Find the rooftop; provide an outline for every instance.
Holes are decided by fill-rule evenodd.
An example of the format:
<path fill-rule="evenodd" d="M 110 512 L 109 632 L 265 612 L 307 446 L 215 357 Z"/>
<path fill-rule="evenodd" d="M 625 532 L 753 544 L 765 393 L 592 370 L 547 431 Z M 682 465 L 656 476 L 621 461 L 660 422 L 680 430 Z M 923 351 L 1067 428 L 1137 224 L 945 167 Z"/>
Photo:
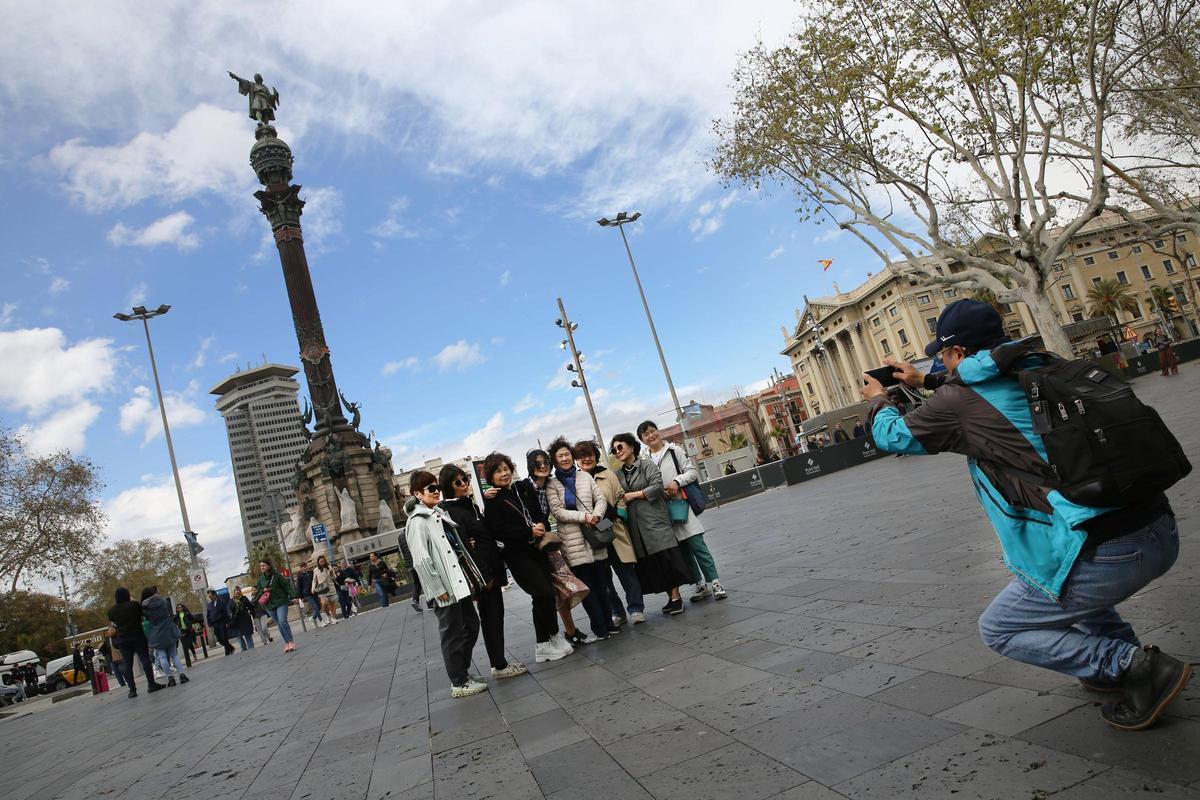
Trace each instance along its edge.
<path fill-rule="evenodd" d="M 236 372 L 209 390 L 210 394 L 221 396 L 239 388 L 274 377 L 289 378 L 299 373 L 299 368 L 275 363 L 265 363 L 263 365 Z"/>

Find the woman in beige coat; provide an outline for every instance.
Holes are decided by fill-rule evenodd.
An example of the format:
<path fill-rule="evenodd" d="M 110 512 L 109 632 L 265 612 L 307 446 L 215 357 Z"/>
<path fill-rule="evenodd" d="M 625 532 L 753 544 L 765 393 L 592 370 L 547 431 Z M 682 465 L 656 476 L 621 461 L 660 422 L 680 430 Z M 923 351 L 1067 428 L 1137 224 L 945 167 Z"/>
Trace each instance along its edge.
<path fill-rule="evenodd" d="M 645 622 L 643 595 L 636 571 L 637 557 L 627 525 L 619 515 L 616 509 L 625 509 L 624 493 L 617 475 L 601 463 L 603 454 L 595 441 L 585 440 L 577 443 L 574 449 L 576 461 L 580 467 L 591 475 L 608 503 L 605 517 L 613 523 L 614 540 L 607 547 L 607 562 L 609 569 L 604 571 L 605 590 L 613 613 L 612 622 L 618 628 L 630 619 L 635 625 Z M 625 606 L 621 602 L 612 581 L 613 571 L 617 575 L 625 594 Z"/>
<path fill-rule="evenodd" d="M 571 445 L 561 437 L 552 442 L 548 450 L 555 469 L 545 487 L 551 515 L 557 522 L 556 533 L 562 541 L 561 551 L 572 571 L 590 589 L 582 604 L 589 618 L 595 640 L 604 640 L 621 630 L 612 623 L 612 612 L 609 606 L 604 577 L 608 570 L 606 547 L 593 547 L 584 536 L 583 525 L 594 526 L 604 518 L 607 507 L 607 501 L 590 474 L 576 466 Z"/>

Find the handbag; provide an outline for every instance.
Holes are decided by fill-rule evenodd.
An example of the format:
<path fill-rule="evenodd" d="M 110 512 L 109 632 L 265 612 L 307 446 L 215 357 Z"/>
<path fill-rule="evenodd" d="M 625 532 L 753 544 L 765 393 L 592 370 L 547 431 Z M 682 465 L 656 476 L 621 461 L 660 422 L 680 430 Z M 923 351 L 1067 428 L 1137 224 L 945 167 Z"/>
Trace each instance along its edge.
<path fill-rule="evenodd" d="M 583 535 L 588 544 L 594 548 L 604 548 L 612 542 L 615 536 L 614 527 L 610 520 L 604 519 L 608 523 L 607 527 L 602 528 L 594 525 L 582 524 L 581 529 Z"/>
<path fill-rule="evenodd" d="M 697 517 L 704 512 L 706 505 L 706 497 L 697 484 L 693 482 L 682 486 L 681 490 L 688 506 Z M 668 449 L 675 465 L 677 476 L 683 474 L 673 447 Z M 672 511 L 672 521 L 682 521 L 686 521 L 686 514 L 681 520 L 676 520 L 674 513 Z"/>
<path fill-rule="evenodd" d="M 672 523 L 681 523 L 687 521 L 689 513 L 689 505 L 688 500 L 681 498 L 675 499 L 668 499 L 667 503 L 670 519 Z"/>
<path fill-rule="evenodd" d="M 587 597 L 590 589 L 571 570 L 566 561 L 560 552 L 554 551 L 549 554 L 550 572 L 551 581 L 555 589 L 559 608 L 570 609 L 575 607 Z"/>
<path fill-rule="evenodd" d="M 531 537 L 531 543 L 543 552 L 552 552 L 561 549 L 561 539 L 553 530 L 548 530 L 541 538 Z M 535 524 L 532 519 L 519 495 L 514 488 L 513 492 L 522 506 L 519 508 L 506 498 L 502 499 L 508 506 L 522 515 L 527 525 L 532 529 Z"/>
<path fill-rule="evenodd" d="M 485 590 L 486 583 L 478 567 L 455 531 L 451 530 L 449 525 L 443 520 L 443 530 L 456 555 L 459 566 L 470 589 L 472 597 L 476 597 Z"/>
<path fill-rule="evenodd" d="M 261 606 L 266 607 L 270 599 L 270 593 L 269 589 L 262 591 L 259 597 L 258 602 Z"/>

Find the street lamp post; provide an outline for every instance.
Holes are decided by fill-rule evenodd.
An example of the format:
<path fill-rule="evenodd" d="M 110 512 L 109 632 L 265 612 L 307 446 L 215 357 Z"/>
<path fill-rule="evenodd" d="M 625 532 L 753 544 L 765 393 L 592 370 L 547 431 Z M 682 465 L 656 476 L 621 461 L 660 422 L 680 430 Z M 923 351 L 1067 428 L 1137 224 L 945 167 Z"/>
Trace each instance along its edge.
<path fill-rule="evenodd" d="M 621 235 L 650 329 L 669 390 L 673 406 L 684 437 L 685 448 L 690 456 L 692 449 L 689 444 L 689 430 L 686 417 L 679 402 L 643 288 L 626 234 L 624 232 L 624 225 L 639 220 L 641 212 L 628 213 L 623 211 L 616 214 L 615 219 L 601 218 L 596 223 L 603 227 L 616 227 Z"/>
<path fill-rule="evenodd" d="M 193 572 L 199 569 L 197 554 L 203 550 L 191 528 L 167 417 L 161 384 L 158 373 L 148 324 L 148 320 L 165 314 L 171 309 L 170 305 L 160 305 L 157 309 L 149 310 L 144 306 L 139 305 L 132 308 L 132 314 L 117 313 L 112 316 L 119 321 L 128 322 L 136 319 L 142 321 L 157 395 L 163 428 L 181 515 L 185 540 L 189 547 L 190 561 Z M 201 591 L 197 590 L 201 608 L 206 607 L 206 600 Z"/>
<path fill-rule="evenodd" d="M 568 365 L 567 370 L 576 374 L 578 379 L 572 380 L 572 386 L 582 389 L 597 439 L 597 443 L 602 452 L 606 449 L 604 440 L 594 408 L 584 371 L 583 364 L 584 356 L 577 349 L 573 339 L 573 333 L 578 328 L 578 324 L 570 321 L 561 298 L 556 298 L 561 317 L 555 323 L 565 331 L 567 339 L 563 340 L 562 347 L 570 349 L 574 364 Z"/>
<path fill-rule="evenodd" d="M 809 310 L 808 322 L 817 335 L 817 345 L 820 357 L 818 361 L 824 364 L 824 369 L 831 391 L 831 399 L 845 407 L 848 404 L 843 394 L 841 385 L 836 379 L 836 375 L 823 339 L 825 328 L 819 324 L 814 315 Z M 809 299 L 804 294 L 805 306 L 809 308 Z"/>

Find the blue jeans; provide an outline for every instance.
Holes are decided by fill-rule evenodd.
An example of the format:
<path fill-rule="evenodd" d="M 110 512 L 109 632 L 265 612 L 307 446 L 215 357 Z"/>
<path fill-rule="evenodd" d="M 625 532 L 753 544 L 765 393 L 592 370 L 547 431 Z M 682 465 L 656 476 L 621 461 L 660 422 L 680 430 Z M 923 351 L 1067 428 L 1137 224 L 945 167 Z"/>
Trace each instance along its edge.
<path fill-rule="evenodd" d="M 374 583 L 375 590 L 380 601 L 380 607 L 389 607 L 389 594 L 385 589 L 382 581 L 376 580 Z"/>
<path fill-rule="evenodd" d="M 288 605 L 282 605 L 272 609 L 268 609 L 268 612 L 275 621 L 280 632 L 286 643 L 291 643 L 293 640 L 292 632 L 287 618 L 289 607 Z"/>
<path fill-rule="evenodd" d="M 636 572 L 636 565 L 622 562 L 618 559 L 615 552 L 610 545 L 608 563 L 610 569 L 606 569 L 604 578 L 610 606 L 616 616 L 626 617 L 625 609 L 630 613 L 637 613 L 644 612 L 644 601 L 643 596 Z M 625 605 L 621 603 L 612 581 L 612 572 L 615 572 L 622 586 L 625 596 Z"/>
<path fill-rule="evenodd" d="M 253 633 L 252 628 L 248 633 L 242 629 L 240 627 L 237 631 L 237 635 L 241 651 L 254 648 Z"/>
<path fill-rule="evenodd" d="M 173 665 L 177 674 L 183 674 L 183 668 L 179 661 L 177 644 L 167 648 L 155 648 L 154 653 L 158 667 L 163 672 L 164 678 L 172 678 L 171 667 Z"/>
<path fill-rule="evenodd" d="M 1079 556 L 1057 602 L 1016 578 L 990 604 L 978 622 L 983 643 L 1006 657 L 1080 678 L 1110 683 L 1119 679 L 1140 643 L 1132 628 L 1113 608 L 1171 568 L 1179 552 L 1178 530 L 1174 515 L 1165 513 L 1145 527 L 1106 542 Z"/>
<path fill-rule="evenodd" d="M 322 620 L 321 613 L 320 604 L 316 597 L 308 595 L 303 598 L 306 605 L 311 609 L 311 613 L 309 615 L 313 620 L 318 621 Z"/>

